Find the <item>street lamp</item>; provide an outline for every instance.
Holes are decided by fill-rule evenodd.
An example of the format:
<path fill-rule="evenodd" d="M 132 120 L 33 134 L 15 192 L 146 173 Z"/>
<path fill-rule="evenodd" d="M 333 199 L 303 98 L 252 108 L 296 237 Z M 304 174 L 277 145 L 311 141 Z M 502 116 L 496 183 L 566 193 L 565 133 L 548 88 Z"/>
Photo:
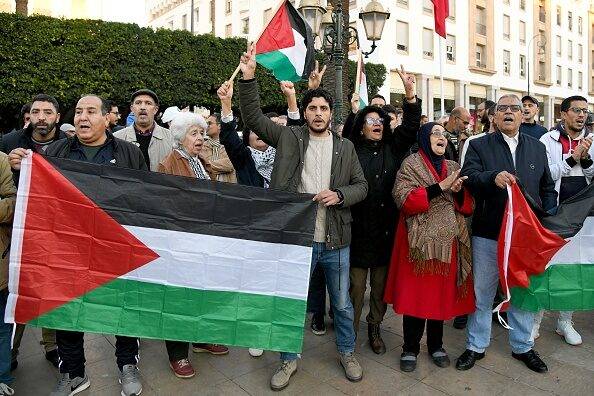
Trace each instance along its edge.
<path fill-rule="evenodd" d="M 342 103 L 343 91 L 342 87 L 343 77 L 343 61 L 346 56 L 343 44 L 351 45 L 355 43 L 360 47 L 357 29 L 352 27 L 344 28 L 342 0 L 336 0 L 336 9 L 330 3 L 327 9 L 320 5 L 320 0 L 302 0 L 298 9 L 312 28 L 314 32 L 321 40 L 323 52 L 334 60 L 335 78 L 335 86 L 334 125 L 335 127 L 342 122 Z M 385 23 L 390 15 L 377 0 L 371 0 L 365 8 L 360 12 L 359 17 L 363 22 L 367 39 L 373 43 L 369 52 L 361 52 L 367 57 L 377 48 L 376 41 L 380 40 Z"/>
<path fill-rule="evenodd" d="M 546 45 L 546 37 L 540 33 L 533 36 L 529 42 L 527 48 L 527 95 L 530 95 L 530 64 L 531 54 L 530 47 L 534 40 L 538 38 L 536 44 L 539 50 L 539 55 L 543 51 Z"/>

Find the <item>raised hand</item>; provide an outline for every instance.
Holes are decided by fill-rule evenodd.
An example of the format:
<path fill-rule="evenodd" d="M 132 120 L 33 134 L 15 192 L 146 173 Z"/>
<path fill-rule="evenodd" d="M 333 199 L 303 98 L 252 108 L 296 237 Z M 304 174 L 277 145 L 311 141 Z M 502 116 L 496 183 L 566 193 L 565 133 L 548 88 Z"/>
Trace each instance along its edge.
<path fill-rule="evenodd" d="M 231 81 L 226 81 L 221 85 L 217 91 L 218 98 L 222 101 L 231 101 L 233 96 L 233 82 Z"/>
<path fill-rule="evenodd" d="M 402 64 L 400 70 L 396 69 L 396 71 L 400 77 L 403 83 L 405 90 L 405 94 L 406 98 L 413 98 L 416 94 L 416 80 L 414 74 L 407 73 L 404 68 Z"/>
<path fill-rule="evenodd" d="M 282 81 L 281 80 L 280 85 L 281 90 L 285 97 L 296 96 L 296 92 L 295 87 L 293 82 L 287 81 Z"/>
<path fill-rule="evenodd" d="M 312 90 L 315 89 L 319 88 L 320 85 L 324 74 L 326 71 L 326 66 L 325 64 L 321 70 L 319 70 L 319 63 L 316 59 L 315 64 L 315 66 L 311 73 L 310 73 L 308 81 L 308 89 Z"/>
<path fill-rule="evenodd" d="M 255 76 L 256 65 L 255 52 L 255 46 L 252 42 L 248 47 L 247 52 L 243 53 L 240 60 L 240 69 L 243 75 L 243 79 L 246 80 L 253 79 Z"/>
<path fill-rule="evenodd" d="M 351 99 L 351 110 L 353 114 L 355 114 L 359 111 L 360 105 L 360 97 L 359 93 L 355 92 L 354 92 Z"/>

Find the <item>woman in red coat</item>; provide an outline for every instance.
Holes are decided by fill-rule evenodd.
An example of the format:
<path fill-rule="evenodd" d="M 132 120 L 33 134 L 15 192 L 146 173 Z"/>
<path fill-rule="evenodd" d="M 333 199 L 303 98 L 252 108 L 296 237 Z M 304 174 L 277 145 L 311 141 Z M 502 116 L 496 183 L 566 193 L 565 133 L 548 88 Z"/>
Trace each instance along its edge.
<path fill-rule="evenodd" d="M 472 215 L 473 199 L 462 187 L 465 177 L 459 177 L 460 167 L 456 162 L 445 160 L 444 155 L 447 145 L 446 131 L 438 123 L 429 123 L 422 126 L 419 132 L 419 151 L 405 159 L 398 173 L 393 191 L 393 196 L 400 210 L 400 217 L 397 229 L 385 294 L 385 301 L 392 304 L 395 312 L 403 315 L 404 342 L 400 365 L 402 371 L 413 371 L 416 367 L 416 358 L 420 349 L 420 343 L 426 324 L 428 351 L 436 365 L 446 368 L 451 362 L 442 346 L 443 322 L 456 316 L 474 311 L 474 298 L 471 271 L 471 254 L 469 234 L 464 216 Z"/>

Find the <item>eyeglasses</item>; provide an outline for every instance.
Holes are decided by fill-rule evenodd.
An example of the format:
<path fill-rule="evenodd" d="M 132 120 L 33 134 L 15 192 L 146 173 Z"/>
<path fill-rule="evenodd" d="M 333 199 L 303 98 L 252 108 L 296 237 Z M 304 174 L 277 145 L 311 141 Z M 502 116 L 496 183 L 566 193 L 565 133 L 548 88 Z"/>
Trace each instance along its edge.
<path fill-rule="evenodd" d="M 497 105 L 497 111 L 500 112 L 506 112 L 508 109 L 512 111 L 513 112 L 517 112 L 521 111 L 521 106 L 519 105 Z"/>
<path fill-rule="evenodd" d="M 461 121 L 462 121 L 462 123 L 466 126 L 467 126 L 471 123 L 468 121 L 466 121 L 462 119 L 458 116 L 455 116 L 455 118 L 456 118 Z"/>
<path fill-rule="evenodd" d="M 383 125 L 384 121 L 384 119 L 382 118 L 375 118 L 369 117 L 365 119 L 367 125 Z"/>
<path fill-rule="evenodd" d="M 436 131 L 432 131 L 431 134 L 439 138 L 444 137 L 442 138 L 447 138 L 449 133 L 443 130 L 438 130 Z"/>
<path fill-rule="evenodd" d="M 570 107 L 572 108 L 568 109 L 575 113 L 579 115 L 579 114 L 583 113 L 587 115 L 588 113 L 588 108 Z"/>

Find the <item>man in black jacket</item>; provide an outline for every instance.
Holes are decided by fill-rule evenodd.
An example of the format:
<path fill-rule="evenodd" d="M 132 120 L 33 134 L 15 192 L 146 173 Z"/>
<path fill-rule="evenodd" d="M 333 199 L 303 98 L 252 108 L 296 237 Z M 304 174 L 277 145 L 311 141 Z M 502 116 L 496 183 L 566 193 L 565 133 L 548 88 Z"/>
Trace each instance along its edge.
<path fill-rule="evenodd" d="M 545 146 L 538 140 L 518 132 L 522 118 L 522 103 L 516 95 L 504 95 L 498 100 L 495 116 L 495 123 L 499 130 L 470 142 L 461 175 L 468 177 L 466 183 L 475 200 L 475 210 L 472 223 L 473 269 L 476 311 L 469 316 L 467 334 L 467 349 L 457 360 L 456 366 L 457 370 L 467 370 L 474 366 L 475 361 L 483 358 L 490 341 L 491 325 L 492 320 L 491 311 L 499 278 L 497 260 L 497 242 L 507 200 L 506 187 L 517 182 L 521 183 L 526 191 L 543 209 L 548 210 L 556 206 L 557 194 L 549 169 Z M 512 348 L 512 356 L 526 364 L 531 370 L 542 373 L 547 371 L 547 366 L 533 349 L 534 341 L 530 338 L 534 320 L 534 314 L 511 306 L 507 315 L 510 327 L 509 341 Z"/>
<path fill-rule="evenodd" d="M 139 148 L 132 144 L 116 138 L 106 130 L 107 115 L 109 110 L 100 97 L 88 95 L 81 98 L 76 105 L 74 121 L 76 132 L 75 136 L 55 142 L 47 148 L 45 154 L 49 156 L 148 171 L 144 157 Z M 80 392 L 90 386 L 89 376 L 85 373 L 85 364 L 83 337 L 83 332 L 57 330 L 56 336 L 62 376 L 51 396 L 64 396 Z M 138 357 L 138 339 L 132 337 L 116 336 L 116 354 L 119 371 L 119 379 L 122 386 L 122 395 L 127 396 L 140 394 L 142 390 L 137 367 Z M 13 169 L 19 170 L 22 158 L 29 154 L 27 149 L 17 148 L 10 153 L 9 160 Z"/>

